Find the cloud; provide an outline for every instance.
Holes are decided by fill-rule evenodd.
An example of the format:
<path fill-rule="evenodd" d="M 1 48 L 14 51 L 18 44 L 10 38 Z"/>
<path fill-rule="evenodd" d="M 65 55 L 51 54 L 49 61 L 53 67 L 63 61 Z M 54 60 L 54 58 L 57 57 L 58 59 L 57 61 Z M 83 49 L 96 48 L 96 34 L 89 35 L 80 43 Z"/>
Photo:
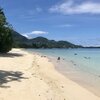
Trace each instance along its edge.
<path fill-rule="evenodd" d="M 93 14 L 100 14 L 100 3 L 92 2 L 83 2 L 79 4 L 77 4 L 72 0 L 68 0 L 70 1 L 66 1 L 62 3 L 58 4 L 55 5 L 50 8 L 49 11 L 53 13 L 61 13 L 66 15 L 69 14 L 88 14 L 86 13 Z"/>
<path fill-rule="evenodd" d="M 33 35 L 43 35 L 48 34 L 48 32 L 42 31 L 32 31 L 32 32 L 21 34 L 27 38 L 32 38 Z"/>
<path fill-rule="evenodd" d="M 26 34 L 21 34 L 27 38 L 28 38 L 30 37 Z"/>
<path fill-rule="evenodd" d="M 44 34 L 48 34 L 48 32 L 42 31 L 33 31 L 28 34 L 31 34 L 39 35 Z"/>

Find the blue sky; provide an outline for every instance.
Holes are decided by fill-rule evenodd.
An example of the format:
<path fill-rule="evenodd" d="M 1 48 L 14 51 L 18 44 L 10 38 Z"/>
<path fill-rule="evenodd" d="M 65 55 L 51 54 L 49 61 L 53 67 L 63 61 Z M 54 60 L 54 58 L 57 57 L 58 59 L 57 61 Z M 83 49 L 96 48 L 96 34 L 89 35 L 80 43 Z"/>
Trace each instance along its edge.
<path fill-rule="evenodd" d="M 13 27 L 16 31 L 29 38 L 40 36 L 43 36 L 48 38 L 49 39 L 62 40 L 66 40 L 76 44 L 87 45 L 91 45 L 100 46 L 100 0 L 0 0 L 0 6 L 3 8 L 6 15 L 8 21 Z"/>

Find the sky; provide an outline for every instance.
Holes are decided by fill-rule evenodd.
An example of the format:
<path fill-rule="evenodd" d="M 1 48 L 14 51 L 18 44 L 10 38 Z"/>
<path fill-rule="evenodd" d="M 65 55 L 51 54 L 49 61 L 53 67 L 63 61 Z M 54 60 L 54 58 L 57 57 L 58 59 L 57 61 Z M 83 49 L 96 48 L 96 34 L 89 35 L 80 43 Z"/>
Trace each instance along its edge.
<path fill-rule="evenodd" d="M 73 43 L 76 44 L 87 46 L 100 46 L 100 0 L 0 0 L 0 8 L 1 6 L 4 10 L 8 22 L 13 26 L 14 30 L 15 30 L 24 36 L 25 36 L 28 38 L 33 38 L 38 36 L 42 36 L 47 38 L 50 39 L 61 40 L 65 40 Z"/>

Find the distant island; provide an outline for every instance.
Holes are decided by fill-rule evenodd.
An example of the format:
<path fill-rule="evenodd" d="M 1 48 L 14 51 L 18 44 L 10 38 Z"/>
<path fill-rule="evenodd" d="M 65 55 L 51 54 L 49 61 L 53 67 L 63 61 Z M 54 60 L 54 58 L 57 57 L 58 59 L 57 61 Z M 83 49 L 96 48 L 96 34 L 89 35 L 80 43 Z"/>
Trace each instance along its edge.
<path fill-rule="evenodd" d="M 46 38 L 39 36 L 41 37 L 32 38 L 34 39 L 29 39 L 23 36 L 17 32 L 15 31 L 12 32 L 13 42 L 13 47 L 18 48 L 18 47 L 21 48 L 79 48 L 83 46 L 73 44 L 67 41 L 64 41 L 60 40 L 62 41 L 49 40 Z"/>

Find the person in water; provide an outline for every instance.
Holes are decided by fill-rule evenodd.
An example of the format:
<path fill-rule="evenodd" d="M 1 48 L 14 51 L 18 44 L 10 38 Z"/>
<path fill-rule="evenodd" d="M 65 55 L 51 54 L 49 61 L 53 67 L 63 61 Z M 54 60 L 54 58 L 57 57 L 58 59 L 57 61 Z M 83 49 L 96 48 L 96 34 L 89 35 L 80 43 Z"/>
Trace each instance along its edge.
<path fill-rule="evenodd" d="M 58 57 L 57 60 L 60 60 L 60 57 Z"/>

